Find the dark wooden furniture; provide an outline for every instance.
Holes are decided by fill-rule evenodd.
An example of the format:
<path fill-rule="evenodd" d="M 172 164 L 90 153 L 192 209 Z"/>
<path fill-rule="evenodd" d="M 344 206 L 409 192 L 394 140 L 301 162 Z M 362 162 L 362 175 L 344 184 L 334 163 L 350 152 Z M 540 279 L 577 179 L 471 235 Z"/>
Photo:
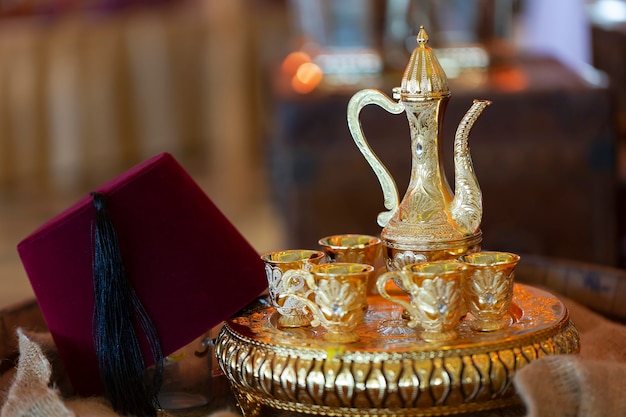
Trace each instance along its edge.
<path fill-rule="evenodd" d="M 591 24 L 591 34 L 593 57 L 593 65 L 604 72 L 608 78 L 609 88 L 617 134 L 617 165 L 618 187 L 617 196 L 618 228 L 620 247 L 620 266 L 626 269 L 626 22 L 609 25 Z"/>

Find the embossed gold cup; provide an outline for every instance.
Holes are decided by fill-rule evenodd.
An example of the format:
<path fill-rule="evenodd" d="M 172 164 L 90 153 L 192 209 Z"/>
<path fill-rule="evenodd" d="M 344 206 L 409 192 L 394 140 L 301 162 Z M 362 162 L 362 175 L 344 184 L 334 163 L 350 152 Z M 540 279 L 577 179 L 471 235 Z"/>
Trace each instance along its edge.
<path fill-rule="evenodd" d="M 374 269 L 371 265 L 355 263 L 326 263 L 328 264 L 313 265 L 309 271 L 299 270 L 290 270 L 283 275 L 282 282 L 283 292 L 280 297 L 293 298 L 305 304 L 314 317 L 310 324 L 315 327 L 322 325 L 327 331 L 322 338 L 328 341 L 342 343 L 350 343 L 355 342 L 360 338 L 355 330 L 363 320 L 367 306 L 367 282 Z M 305 285 L 309 290 L 303 295 L 301 289 Z"/>
<path fill-rule="evenodd" d="M 319 240 L 319 244 L 327 256 L 328 262 L 333 263 L 337 262 L 348 263 L 358 263 L 372 265 L 375 269 L 381 265 L 382 242 L 380 238 L 373 236 L 361 234 L 340 234 L 325 237 Z M 368 294 L 376 294 L 376 272 L 370 276 L 368 284 Z"/>
<path fill-rule="evenodd" d="M 378 291 L 382 297 L 400 305 L 406 310 L 410 319 L 407 324 L 410 328 L 422 327 L 421 336 L 424 340 L 436 342 L 454 340 L 457 336 L 456 327 L 465 310 L 461 286 L 467 266 L 457 260 L 445 260 L 408 265 L 400 271 L 390 271 L 380 276 L 377 281 Z M 390 296 L 386 288 L 388 281 L 398 282 L 402 283 L 403 291 L 409 296 L 408 301 L 402 297 Z"/>
<path fill-rule="evenodd" d="M 312 250 L 291 249 L 287 250 L 269 252 L 261 255 L 261 259 L 264 261 L 269 290 L 269 298 L 272 305 L 279 312 L 278 325 L 282 327 L 295 327 L 308 326 L 312 319 L 305 309 L 305 305 L 293 298 L 286 299 L 278 297 L 283 291 L 281 281 L 283 274 L 291 270 L 308 270 L 312 266 L 321 262 L 325 256 L 322 251 Z"/>
<path fill-rule="evenodd" d="M 514 284 L 514 271 L 520 259 L 519 255 L 511 253 L 495 252 L 478 252 L 462 256 L 458 259 L 468 265 L 468 272 L 463 287 L 464 297 L 468 311 L 476 319 L 470 322 L 470 327 L 477 331 L 496 331 L 511 325 L 512 318 L 509 312 L 513 298 Z"/>

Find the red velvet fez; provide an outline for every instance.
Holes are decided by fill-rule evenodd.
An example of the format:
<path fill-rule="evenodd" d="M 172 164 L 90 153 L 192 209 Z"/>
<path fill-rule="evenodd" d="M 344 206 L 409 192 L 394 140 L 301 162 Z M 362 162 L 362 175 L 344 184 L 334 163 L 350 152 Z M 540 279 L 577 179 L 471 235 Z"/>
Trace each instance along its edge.
<path fill-rule="evenodd" d="M 267 285 L 263 265 L 257 253 L 170 154 L 164 153 L 142 163 L 95 190 L 106 195 L 107 208 L 117 232 L 126 275 L 156 328 L 164 356 L 169 354 L 189 343 L 249 303 L 263 291 Z M 18 245 L 18 251 L 45 319 L 74 389 L 79 395 L 99 395 L 102 391 L 92 334 L 92 322 L 94 306 L 94 290 L 92 272 L 92 229 L 96 211 L 91 196 L 86 196 L 71 207 L 46 223 Z M 145 342 L 142 350 L 146 366 L 150 365 L 151 354 Z"/>

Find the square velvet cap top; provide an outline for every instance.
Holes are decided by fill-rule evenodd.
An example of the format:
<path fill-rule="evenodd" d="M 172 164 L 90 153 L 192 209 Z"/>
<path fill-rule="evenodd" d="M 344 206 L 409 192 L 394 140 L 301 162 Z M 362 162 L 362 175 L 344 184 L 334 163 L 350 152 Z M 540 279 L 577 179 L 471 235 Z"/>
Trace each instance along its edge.
<path fill-rule="evenodd" d="M 163 355 L 167 355 L 186 345 L 226 319 L 257 297 L 267 286 L 263 264 L 258 254 L 171 155 L 164 153 L 149 159 L 93 191 L 106 195 L 106 207 L 117 233 L 120 252 L 127 278 L 157 331 Z M 87 196 L 48 222 L 17 245 L 19 254 L 72 386 L 78 395 L 97 395 L 103 392 L 93 340 L 92 323 L 94 312 L 94 279 L 92 273 L 94 219 L 96 215 L 92 196 Z M 151 365 L 149 345 L 144 342 L 141 347 L 146 366 Z"/>

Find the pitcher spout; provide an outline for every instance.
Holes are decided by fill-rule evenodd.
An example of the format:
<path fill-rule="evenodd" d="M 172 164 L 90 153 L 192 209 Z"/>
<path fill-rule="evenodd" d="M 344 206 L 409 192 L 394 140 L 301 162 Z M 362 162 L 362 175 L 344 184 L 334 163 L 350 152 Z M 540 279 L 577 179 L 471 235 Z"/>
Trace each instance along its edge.
<path fill-rule="evenodd" d="M 487 100 L 475 100 L 461 121 L 456 131 L 454 145 L 455 183 L 455 194 L 450 206 L 450 217 L 460 231 L 468 235 L 474 234 L 478 232 L 482 218 L 482 194 L 474 170 L 468 144 L 470 131 L 483 110 L 492 102 Z"/>

